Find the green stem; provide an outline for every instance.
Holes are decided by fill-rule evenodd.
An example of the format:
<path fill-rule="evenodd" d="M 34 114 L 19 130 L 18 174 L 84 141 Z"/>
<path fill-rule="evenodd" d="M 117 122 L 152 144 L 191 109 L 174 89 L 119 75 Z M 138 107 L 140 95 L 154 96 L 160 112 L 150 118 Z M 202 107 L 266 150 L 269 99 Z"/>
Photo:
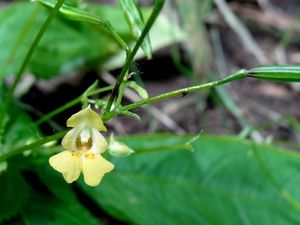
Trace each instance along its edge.
<path fill-rule="evenodd" d="M 123 111 L 128 111 L 137 108 L 141 106 L 159 101 L 165 99 L 181 95 L 186 95 L 186 94 L 204 89 L 212 88 L 229 82 L 243 78 L 245 78 L 247 74 L 247 70 L 240 70 L 240 71 L 234 74 L 228 76 L 220 80 L 211 82 L 204 84 L 186 88 L 169 92 L 153 97 L 133 103 L 119 108 L 103 116 L 103 120 L 106 121 Z"/>
<path fill-rule="evenodd" d="M 47 121 L 56 115 L 74 106 L 75 105 L 80 103 L 82 98 L 83 94 L 65 104 L 51 112 L 47 114 L 42 117 L 37 121 L 36 120 L 35 125 L 39 125 Z M 92 91 L 90 91 L 86 96 L 88 97 L 97 94 L 107 91 L 112 90 L 113 86 L 109 86 L 102 88 Z"/>
<path fill-rule="evenodd" d="M 129 69 L 130 66 L 136 54 L 144 39 L 149 32 L 151 28 L 159 14 L 164 4 L 165 0 L 156 0 L 156 4 L 155 2 L 154 8 L 149 19 L 148 20 L 142 33 L 135 45 L 132 51 L 128 56 L 126 60 L 125 64 L 118 78 L 111 95 L 106 107 L 104 115 L 108 114 L 109 113 L 114 100 L 117 95 L 120 86 Z"/>
<path fill-rule="evenodd" d="M 124 79 L 121 84 L 120 86 L 118 95 L 115 107 L 118 108 L 121 104 L 122 99 L 123 97 L 127 82 L 127 79 Z"/>
<path fill-rule="evenodd" d="M 14 92 L 31 58 L 36 48 L 44 34 L 49 26 L 51 22 L 58 12 L 60 7 L 61 7 L 65 0 L 58 0 L 55 6 L 55 7 L 49 15 L 48 17 L 42 26 L 34 40 L 19 70 L 16 75 L 16 78 L 12 86 L 8 95 L 8 102 L 10 103 L 12 99 Z"/>
<path fill-rule="evenodd" d="M 47 29 L 51 22 L 58 12 L 60 8 L 65 0 L 58 0 L 55 6 L 55 7 L 49 15 L 39 31 L 30 47 L 29 51 L 28 51 L 24 60 L 19 70 L 16 75 L 16 78 L 9 92 L 7 97 L 3 108 L 0 114 L 0 128 L 3 128 L 5 125 L 5 121 L 4 119 L 8 109 L 13 97 L 14 92 L 31 58 L 37 46 Z"/>
<path fill-rule="evenodd" d="M 4 65 L 6 66 L 11 62 L 17 51 L 22 41 L 23 41 L 30 30 L 34 21 L 40 10 L 41 9 L 37 3 L 36 6 L 34 10 L 29 18 L 22 29 L 13 47 L 10 52 L 9 56 L 8 56 L 6 61 Z"/>
<path fill-rule="evenodd" d="M 103 23 L 100 24 L 102 25 L 112 34 L 115 39 L 119 44 L 122 48 L 124 48 L 126 52 L 126 56 L 128 57 L 131 53 L 131 49 L 130 48 L 127 44 L 120 36 L 113 27 L 110 23 L 111 22 L 106 21 Z"/>
<path fill-rule="evenodd" d="M 104 117 L 103 116 L 103 121 L 107 121 L 107 120 L 123 111 L 127 111 L 144 105 L 162 100 L 167 98 L 174 97 L 180 95 L 184 95 L 192 92 L 197 91 L 208 88 L 212 88 L 235 80 L 241 79 L 246 77 L 246 70 L 242 70 L 234 74 L 228 76 L 223 79 L 205 84 L 200 85 L 179 90 L 173 91 L 157 96 L 131 104 L 121 107 L 117 110 L 111 112 Z M 42 139 L 31 144 L 14 149 L 0 156 L 0 162 L 25 151 L 33 149 L 41 146 L 49 142 L 62 138 L 66 133 L 66 131 L 64 131 L 54 135 L 46 137 Z M 88 94 L 90 95 L 98 93 L 106 88 L 96 90 Z M 74 104 L 74 102 L 80 101 L 80 96 L 73 100 L 67 104 Z M 62 109 L 63 105 L 58 111 L 51 112 L 50 114 L 54 115 L 54 112 L 59 113 Z M 111 87 L 106 87 L 108 91 Z"/>
<path fill-rule="evenodd" d="M 63 132 L 57 133 L 51 136 L 45 137 L 35 142 L 18 148 L 10 150 L 10 151 L 1 155 L 0 156 L 0 162 L 1 162 L 8 159 L 9 158 L 22 153 L 25 151 L 34 149 L 39 147 L 49 142 L 57 140 L 63 137 L 66 133 L 66 131 L 61 131 Z"/>

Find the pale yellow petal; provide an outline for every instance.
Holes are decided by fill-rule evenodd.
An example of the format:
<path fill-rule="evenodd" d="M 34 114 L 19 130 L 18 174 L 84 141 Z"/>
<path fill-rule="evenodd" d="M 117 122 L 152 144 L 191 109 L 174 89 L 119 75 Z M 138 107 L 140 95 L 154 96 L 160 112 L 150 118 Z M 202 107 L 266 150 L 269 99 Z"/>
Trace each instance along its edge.
<path fill-rule="evenodd" d="M 82 110 L 77 113 L 72 115 L 67 121 L 67 126 L 70 127 L 74 127 L 85 126 L 94 128 L 100 131 L 105 131 L 107 130 L 103 123 L 102 119 L 101 119 L 100 115 L 93 111 L 90 107 L 90 106 L 85 109 Z"/>
<path fill-rule="evenodd" d="M 93 143 L 92 147 L 92 151 L 95 153 L 103 153 L 106 149 L 108 145 L 106 140 L 100 132 L 95 129 L 93 129 L 92 132 Z"/>
<path fill-rule="evenodd" d="M 49 162 L 52 167 L 59 172 L 63 174 L 63 176 L 66 181 L 66 182 L 71 183 L 76 180 L 77 180 L 80 174 L 81 170 L 81 157 L 79 153 L 78 152 L 64 151 L 62 152 L 57 154 L 51 157 L 50 156 Z"/>
<path fill-rule="evenodd" d="M 67 132 L 67 133 L 62 140 L 61 145 L 62 143 L 63 148 L 67 150 L 72 150 L 76 149 L 76 138 L 79 132 L 79 130 L 75 128 L 74 128 Z"/>
<path fill-rule="evenodd" d="M 114 165 L 102 157 L 101 155 L 92 153 L 87 153 L 84 158 L 82 164 L 82 171 L 84 176 L 84 180 L 87 185 L 93 186 L 97 186 L 100 182 L 104 175 L 106 173 L 110 172 L 114 167 Z"/>

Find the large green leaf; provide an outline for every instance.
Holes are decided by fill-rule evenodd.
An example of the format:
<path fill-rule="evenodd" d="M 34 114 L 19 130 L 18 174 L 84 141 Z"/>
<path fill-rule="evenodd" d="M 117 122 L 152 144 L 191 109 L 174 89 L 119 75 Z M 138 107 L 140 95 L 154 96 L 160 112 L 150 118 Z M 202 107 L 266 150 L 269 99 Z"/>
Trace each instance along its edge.
<path fill-rule="evenodd" d="M 69 21 L 63 18 L 58 16 L 51 24 L 38 46 L 27 68 L 27 70 L 42 78 L 47 78 L 51 76 L 61 74 L 81 67 L 96 60 L 99 64 L 106 57 L 119 50 L 119 48 L 106 32 L 100 31 L 89 25 Z M 34 38 L 50 11 L 40 4 L 34 3 L 23 3 L 12 4 L 12 5 L 1 10 L 0 17 L 0 46 L 1 50 L 0 57 L 0 72 L 0 79 L 3 75 L 14 74 L 19 68 Z M 106 11 L 114 11 L 113 7 L 106 7 Z"/>
<path fill-rule="evenodd" d="M 105 64 L 105 68 L 112 69 L 122 65 L 125 59 L 123 55 L 107 63 L 107 59 L 115 55 L 120 52 L 120 48 L 112 36 L 104 29 L 96 25 L 69 20 L 62 15 L 58 15 L 51 23 L 39 44 L 26 70 L 41 78 L 47 78 L 82 68 L 85 66 L 101 66 Z M 49 14 L 51 9 L 45 7 L 37 3 L 27 2 L 15 3 L 0 10 L 0 83 L 4 76 L 14 74 L 18 71 L 23 60 L 38 31 Z M 86 11 L 104 20 L 109 21 L 118 33 L 125 41 L 130 42 L 135 40 L 126 21 L 123 17 L 123 11 L 116 6 L 99 4 L 86 4 Z M 183 36 L 182 32 L 174 32 L 173 26 L 166 20 L 166 17 L 161 16 L 158 19 L 152 33 L 153 49 L 157 49 L 162 47 L 182 40 Z M 151 10 L 144 10 L 147 16 Z"/>
<path fill-rule="evenodd" d="M 2 139 L 3 143 L 0 143 L 0 149 L 1 147 L 0 156 L 2 151 L 4 153 L 16 148 L 30 143 L 34 141 L 38 138 L 39 138 L 41 134 L 39 132 L 37 127 L 33 124 L 32 120 L 25 111 L 22 110 L 14 106 L 11 106 L 7 115 L 6 116 L 8 121 L 5 127 L 4 132 L 0 134 Z"/>
<path fill-rule="evenodd" d="M 103 224 L 95 218 L 78 202 L 73 202 L 67 203 L 58 201 L 54 199 L 48 198 L 44 196 L 35 194 L 30 200 L 30 202 L 24 211 L 24 217 L 26 218 L 27 224 L 34 225 L 71 225 L 69 224 L 76 225 L 81 225 L 85 224 L 92 225 L 98 225 Z M 65 193 L 61 193 L 62 195 Z"/>
<path fill-rule="evenodd" d="M 27 185 L 22 177 L 17 173 L 9 171 L 6 171 L 0 174 L 0 222 L 1 222 L 8 219 L 13 216 L 15 216 L 24 205 L 26 202 L 28 195 L 28 189 Z"/>
<path fill-rule="evenodd" d="M 186 142 L 189 138 L 170 135 L 145 136 L 129 137 L 123 140 L 138 153 L 127 158 L 113 159 L 117 169 L 105 177 L 101 185 L 96 188 L 90 188 L 82 183 L 81 188 L 102 207 L 108 212 L 118 218 L 133 224 L 153 225 L 158 224 L 175 224 L 236 225 L 247 224 L 264 225 L 268 224 L 279 225 L 291 225 L 300 224 L 300 209 L 299 205 L 300 197 L 300 158 L 298 154 L 288 152 L 269 146 L 260 145 L 234 138 L 222 137 L 208 137 L 202 136 L 193 144 L 195 152 L 190 152 L 182 149 L 174 150 L 173 146 Z M 150 151 L 161 150 L 155 153 Z M 161 151 L 171 149 L 171 151 Z"/>
<path fill-rule="evenodd" d="M 69 204 L 73 202 L 76 202 L 77 200 L 75 193 L 72 188 L 73 187 L 64 181 L 63 176 L 62 176 L 49 165 L 48 160 L 46 160 L 43 165 L 37 166 L 35 169 L 38 175 L 41 180 L 47 187 L 52 194 L 58 199 L 64 202 L 68 202 Z"/>

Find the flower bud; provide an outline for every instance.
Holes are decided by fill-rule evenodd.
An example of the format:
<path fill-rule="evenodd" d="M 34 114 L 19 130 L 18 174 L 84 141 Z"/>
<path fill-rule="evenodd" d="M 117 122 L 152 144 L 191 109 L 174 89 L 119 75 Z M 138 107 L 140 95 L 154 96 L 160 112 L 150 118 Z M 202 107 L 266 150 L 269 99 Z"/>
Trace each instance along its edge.
<path fill-rule="evenodd" d="M 128 156 L 133 153 L 134 153 L 134 150 L 133 150 L 123 143 L 115 140 L 113 134 L 112 136 L 111 134 L 108 148 L 108 152 L 113 156 L 120 157 Z"/>

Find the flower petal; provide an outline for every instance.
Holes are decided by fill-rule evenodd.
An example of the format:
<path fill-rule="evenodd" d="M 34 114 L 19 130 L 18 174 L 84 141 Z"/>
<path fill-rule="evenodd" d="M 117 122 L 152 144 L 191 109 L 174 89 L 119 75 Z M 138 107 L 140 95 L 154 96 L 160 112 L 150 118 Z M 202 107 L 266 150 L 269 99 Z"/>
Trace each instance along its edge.
<path fill-rule="evenodd" d="M 70 127 L 75 127 L 82 126 L 86 125 L 86 126 L 94 128 L 100 131 L 105 131 L 107 130 L 102 121 L 101 117 L 88 106 L 87 108 L 82 110 L 77 113 L 72 115 L 67 121 L 67 126 Z"/>
<path fill-rule="evenodd" d="M 92 147 L 92 151 L 95 153 L 103 153 L 106 149 L 108 145 L 106 140 L 100 132 L 95 129 L 93 129 L 92 132 L 93 143 Z"/>
<path fill-rule="evenodd" d="M 57 154 L 51 157 L 50 156 L 49 162 L 52 167 L 59 172 L 63 174 L 63 176 L 67 183 L 71 183 L 76 180 L 77 180 L 80 174 L 81 168 L 81 156 L 79 152 L 64 151 L 62 152 Z"/>
<path fill-rule="evenodd" d="M 87 185 L 93 186 L 97 186 L 100 182 L 104 175 L 106 173 L 110 172 L 114 167 L 114 165 L 105 159 L 99 154 L 90 153 L 86 153 L 84 157 L 82 164 L 82 171 L 84 176 L 84 180 Z"/>
<path fill-rule="evenodd" d="M 81 131 L 76 128 L 74 128 L 67 132 L 67 133 L 62 140 L 61 145 L 62 143 L 63 148 L 67 150 L 72 150 L 76 149 L 76 138 L 79 132 Z"/>

